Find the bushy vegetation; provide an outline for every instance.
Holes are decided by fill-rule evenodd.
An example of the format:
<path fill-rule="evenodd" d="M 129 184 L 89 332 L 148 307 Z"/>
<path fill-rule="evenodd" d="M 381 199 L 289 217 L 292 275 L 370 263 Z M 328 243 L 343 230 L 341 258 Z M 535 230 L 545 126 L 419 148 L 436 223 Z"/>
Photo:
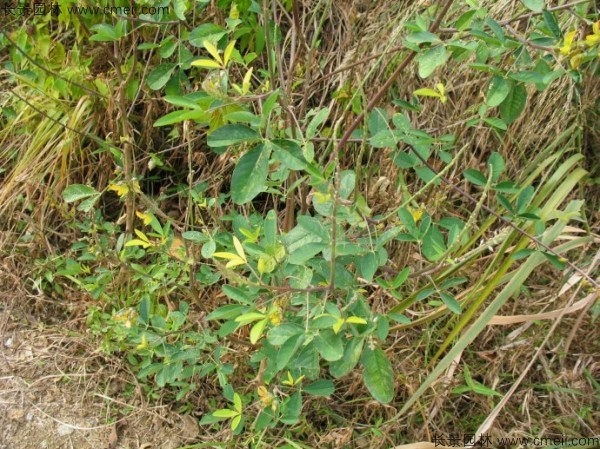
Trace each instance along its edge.
<path fill-rule="evenodd" d="M 200 422 L 214 441 L 233 441 L 238 447 L 313 444 L 333 429 L 363 423 L 341 444 L 378 446 L 427 437 L 415 429 L 444 409 L 442 420 L 475 434 L 486 433 L 523 380 L 544 345 L 552 339 L 560 317 L 582 309 L 591 323 L 598 317 L 598 208 L 598 64 L 600 53 L 600 21 L 593 1 L 547 3 L 541 0 L 502 3 L 471 0 L 373 3 L 319 1 L 165 0 L 155 14 L 72 12 L 70 2 L 58 1 L 59 11 L 9 19 L 0 33 L 3 78 L 0 195 L 5 256 L 23 271 L 30 288 L 60 301 L 86 302 L 87 325 L 104 350 L 124 357 L 149 398 L 165 397 L 183 411 L 205 404 Z M 496 348 L 504 338 L 498 326 L 535 322 L 538 330 L 518 373 L 506 366 L 492 386 L 484 365 L 471 358 L 484 337 Z M 472 400 L 482 409 L 465 422 L 445 408 L 444 399 Z M 539 295 L 553 297 L 548 310 L 536 306 Z M 598 387 L 588 370 L 587 384 L 591 391 Z M 585 424 L 599 418 L 591 413 L 581 418 Z M 594 425 L 573 428 L 581 436 Z M 571 335 L 561 350 L 568 354 Z"/>

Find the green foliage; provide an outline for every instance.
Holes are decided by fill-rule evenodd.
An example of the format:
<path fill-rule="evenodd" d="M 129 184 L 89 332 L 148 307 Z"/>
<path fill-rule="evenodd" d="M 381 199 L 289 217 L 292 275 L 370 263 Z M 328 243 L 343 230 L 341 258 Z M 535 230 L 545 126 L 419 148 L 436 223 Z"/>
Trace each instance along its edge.
<path fill-rule="evenodd" d="M 564 250 L 548 250 L 570 219 L 582 219 L 578 201 L 559 208 L 586 173 L 574 161 L 558 162 L 563 153 L 536 161 L 544 170 L 557 169 L 552 178 L 533 167 L 522 176 L 513 176 L 500 152 L 492 152 L 479 167 L 456 167 L 463 157 L 461 135 L 421 129 L 418 116 L 425 106 L 450 107 L 459 87 L 445 85 L 447 71 L 464 67 L 472 77 L 486 77 L 487 88 L 465 113 L 467 130 L 488 129 L 499 145 L 512 145 L 510 132 L 537 91 L 547 90 L 560 79 L 579 80 L 597 61 L 599 26 L 582 39 L 561 28 L 560 13 L 545 9 L 543 1 L 523 0 L 523 14 L 533 13 L 526 37 L 514 35 L 476 2 L 461 2 L 444 21 L 445 33 L 430 29 L 430 11 L 422 12 L 406 24 L 405 55 L 415 51 L 416 69 L 424 86 L 395 101 L 398 109 L 365 109 L 364 86 L 345 85 L 333 94 L 329 107 L 301 103 L 304 116 L 296 117 L 289 103 L 302 94 L 294 80 L 278 85 L 281 68 L 273 50 L 285 43 L 281 29 L 257 2 L 215 2 L 223 21 L 186 28 L 172 23 L 203 15 L 209 2 L 176 1 L 167 15 L 158 13 L 139 29 L 121 18 L 71 17 L 77 36 L 86 29 L 92 42 L 118 48 L 134 36 L 148 65 L 126 56 L 118 63 L 119 83 L 107 76 L 88 83 L 90 61 L 76 60 L 81 69 L 68 72 L 67 79 L 97 93 L 111 108 L 140 98 L 152 104 L 153 130 L 168 141 L 183 136 L 188 173 L 152 199 L 144 193 L 156 167 L 168 172 L 167 157 L 154 150 L 136 159 L 131 154 L 138 131 L 110 120 L 104 139 L 83 131 L 83 137 L 98 144 L 95 155 L 109 161 L 111 180 L 95 187 L 67 176 L 67 151 L 62 155 L 61 180 L 63 211 L 80 237 L 62 256 L 39 260 L 35 285 L 42 290 L 74 288 L 87 293 L 98 303 L 89 312 L 88 326 L 102 339 L 102 349 L 125 357 L 149 395 L 157 396 L 165 388 L 181 401 L 207 378 L 216 379 L 226 401 L 201 419 L 206 426 L 228 425 L 234 434 L 302 424 L 308 402 L 336 395 L 336 382 L 358 369 L 366 390 L 380 404 L 394 401 L 398 373 L 386 353 L 391 333 L 415 324 L 414 315 L 448 322 L 432 372 L 403 408 L 403 414 L 482 330 L 493 314 L 518 290 L 536 267 L 547 261 L 556 269 L 565 268 Z M 397 171 L 399 200 L 382 214 L 372 212 L 369 172 L 362 167 L 362 158 L 338 146 L 342 125 L 330 123 L 336 106 L 351 114 L 364 113 L 362 126 L 350 134 L 372 153 L 390 154 L 386 161 Z M 50 98 L 85 101 L 83 88 L 51 77 L 14 50 L 6 65 L 15 85 L 43 88 Z M 443 191 L 452 172 L 462 173 L 461 185 L 469 185 L 467 208 L 435 199 L 433 208 L 416 202 L 421 193 Z M 36 37 L 47 44 L 34 47 L 24 30 L 14 30 L 11 37 L 35 57 L 49 60 L 48 69 L 61 71 L 62 44 L 56 43 L 51 52 L 49 35 Z M 191 129 L 202 137 L 202 156 L 209 161 L 226 161 L 226 169 L 201 182 L 194 177 L 196 148 L 190 142 Z M 104 220 L 100 203 L 110 195 L 124 205 L 124 220 Z M 173 220 L 159 206 L 175 197 L 188 207 L 184 223 Z M 464 382 L 454 393 L 499 394 L 472 379 L 465 365 Z M 467 273 L 488 253 L 492 260 L 478 279 Z M 13 121 L 25 108 L 17 101 L 2 113 Z M 304 204 L 286 210 L 295 220 L 283 220 L 282 207 L 299 197 Z M 486 234 L 496 226 L 509 229 L 496 240 Z M 206 313 L 200 324 L 189 317 L 200 309 Z M 410 193 L 405 179 L 411 179 L 420 189 Z M 500 292 L 487 307 L 484 302 L 497 288 Z M 476 311 L 482 314 L 461 334 Z M 344 166 L 339 161 L 344 155 L 354 162 Z M 114 113 L 126 120 L 126 108 Z M 234 349 L 241 339 L 244 351 Z"/>

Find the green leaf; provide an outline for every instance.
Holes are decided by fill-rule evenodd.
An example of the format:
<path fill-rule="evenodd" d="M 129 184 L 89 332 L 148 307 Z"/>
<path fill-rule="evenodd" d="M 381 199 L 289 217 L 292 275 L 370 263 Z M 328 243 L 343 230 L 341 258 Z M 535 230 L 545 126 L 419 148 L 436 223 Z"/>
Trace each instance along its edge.
<path fill-rule="evenodd" d="M 519 260 L 529 256 L 534 253 L 536 253 L 535 249 L 526 248 L 518 251 L 512 254 L 511 258 L 514 260 Z"/>
<path fill-rule="evenodd" d="M 238 413 L 241 413 L 242 411 L 242 402 L 241 398 L 238 393 L 235 393 L 233 398 L 234 408 Z"/>
<path fill-rule="evenodd" d="M 490 117 L 483 119 L 484 122 L 493 127 L 501 130 L 505 130 L 508 128 L 507 127 L 506 123 L 502 120 L 498 118 L 494 117 Z"/>
<path fill-rule="evenodd" d="M 223 147 L 237 144 L 245 142 L 252 142 L 260 139 L 259 133 L 253 129 L 247 126 L 238 124 L 228 124 L 217 129 L 210 134 L 207 139 L 207 144 L 211 147 Z"/>
<path fill-rule="evenodd" d="M 391 363 L 382 349 L 378 345 L 372 350 L 368 345 L 363 352 L 361 361 L 363 366 L 363 380 L 367 388 L 373 397 L 378 401 L 385 404 L 390 402 L 394 396 L 394 379 Z"/>
<path fill-rule="evenodd" d="M 339 193 L 339 197 L 345 200 L 348 199 L 355 187 L 356 180 L 356 176 L 353 170 L 344 170 L 341 174 L 340 186 Z"/>
<path fill-rule="evenodd" d="M 336 378 L 340 378 L 351 372 L 359 362 L 364 342 L 363 338 L 354 337 L 347 342 L 344 351 L 343 357 L 339 360 L 329 364 L 330 374 Z"/>
<path fill-rule="evenodd" d="M 521 84 L 516 84 L 501 104 L 499 108 L 501 117 L 507 124 L 513 123 L 521 114 L 526 104 L 527 98 L 527 89 Z"/>
<path fill-rule="evenodd" d="M 240 315 L 234 320 L 242 325 L 245 325 L 251 323 L 255 321 L 261 320 L 265 318 L 265 314 L 257 312 L 251 312 Z"/>
<path fill-rule="evenodd" d="M 360 272 L 362 277 L 369 282 L 371 282 L 378 267 L 378 259 L 377 255 L 373 252 L 368 252 L 359 258 L 358 265 Z"/>
<path fill-rule="evenodd" d="M 209 117 L 205 111 L 198 109 L 193 110 L 180 110 L 171 112 L 160 118 L 153 124 L 153 127 L 157 127 L 170 125 L 181 122 L 187 120 L 202 120 Z"/>
<path fill-rule="evenodd" d="M 486 102 L 489 107 L 495 107 L 501 104 L 505 99 L 511 91 L 511 87 L 510 83 L 503 78 L 498 76 L 494 76 L 491 80 L 488 86 Z"/>
<path fill-rule="evenodd" d="M 321 396 L 325 397 L 329 396 L 335 392 L 335 386 L 331 380 L 319 380 L 303 388 L 304 392 L 308 393 L 315 396 Z"/>
<path fill-rule="evenodd" d="M 173 63 L 164 63 L 160 64 L 153 69 L 148 76 L 147 81 L 149 87 L 153 90 L 158 90 L 164 87 L 171 77 L 173 73 L 177 66 Z"/>
<path fill-rule="evenodd" d="M 428 31 L 418 31 L 409 34 L 406 39 L 408 42 L 416 44 L 429 43 L 437 42 L 440 40 L 438 36 Z"/>
<path fill-rule="evenodd" d="M 543 83 L 543 77 L 540 73 L 533 71 L 522 71 L 510 75 L 510 78 L 514 79 L 514 80 L 523 82 L 532 83 L 536 84 Z"/>
<path fill-rule="evenodd" d="M 438 45 L 428 49 L 418 56 L 418 73 L 421 78 L 427 78 L 434 72 L 436 68 L 442 65 L 447 61 L 448 57 L 447 51 L 443 45 Z"/>
<path fill-rule="evenodd" d="M 467 169 L 463 174 L 466 179 L 472 183 L 479 186 L 484 186 L 487 184 L 487 180 L 484 174 L 479 171 L 475 169 Z"/>
<path fill-rule="evenodd" d="M 554 14 L 547 10 L 543 10 L 542 15 L 543 13 L 543 18 L 546 25 L 550 31 L 556 39 L 562 39 L 562 34 L 559 25 Z"/>
<path fill-rule="evenodd" d="M 264 223 L 264 229 L 265 245 L 270 246 L 275 245 L 277 237 L 277 215 L 275 210 L 271 209 L 267 214 Z"/>
<path fill-rule="evenodd" d="M 501 174 L 505 168 L 505 163 L 500 153 L 496 152 L 493 152 L 488 159 L 487 163 L 490 168 L 492 172 L 492 181 L 494 182 L 498 180 Z"/>
<path fill-rule="evenodd" d="M 385 109 L 379 108 L 374 108 L 369 114 L 367 119 L 367 123 L 368 129 L 370 134 L 373 135 L 380 131 L 387 129 L 389 120 Z"/>
<path fill-rule="evenodd" d="M 287 322 L 275 327 L 271 329 L 268 333 L 267 339 L 271 345 L 277 346 L 281 346 L 288 340 L 292 337 L 300 334 L 304 332 L 304 328 L 298 324 L 294 323 Z"/>
<path fill-rule="evenodd" d="M 265 328 L 268 321 L 266 318 L 262 320 L 257 322 L 252 328 L 250 332 L 250 342 L 255 345 L 262 336 Z"/>
<path fill-rule="evenodd" d="M 229 305 L 222 306 L 211 312 L 206 318 L 208 320 L 226 320 L 235 318 L 239 316 L 245 308 L 245 306 L 237 304 L 227 304 Z"/>
<path fill-rule="evenodd" d="M 176 16 L 179 20 L 184 21 L 185 21 L 185 13 L 187 9 L 187 2 L 184 0 L 172 0 L 173 8 Z"/>
<path fill-rule="evenodd" d="M 319 333 L 315 339 L 316 347 L 318 351 L 325 360 L 330 361 L 335 361 L 342 358 L 344 350 L 342 339 L 340 335 L 336 334 L 331 330 L 324 330 Z"/>
<path fill-rule="evenodd" d="M 290 397 L 283 405 L 283 409 L 284 411 L 280 421 L 285 424 L 291 425 L 295 424 L 299 422 L 300 415 L 302 407 L 302 402 L 301 393 L 297 392 Z"/>
<path fill-rule="evenodd" d="M 544 0 L 522 0 L 522 2 L 526 8 L 527 8 L 532 11 L 537 13 L 541 12 L 544 7 Z"/>
<path fill-rule="evenodd" d="M 456 314 L 461 314 L 462 310 L 460 303 L 456 300 L 454 296 L 446 292 L 442 292 L 441 291 L 440 296 L 445 305 L 447 306 L 450 311 Z"/>
<path fill-rule="evenodd" d="M 224 28 L 213 23 L 207 23 L 199 26 L 193 29 L 189 35 L 189 43 L 195 47 L 204 47 L 202 43 L 205 40 L 215 43 L 227 34 L 227 30 Z"/>
<path fill-rule="evenodd" d="M 252 294 L 247 290 L 235 287 L 226 284 L 222 286 L 222 290 L 225 295 L 231 299 L 240 303 L 248 305 L 252 305 L 254 301 Z"/>
<path fill-rule="evenodd" d="M 278 139 L 271 142 L 274 152 L 274 157 L 287 168 L 291 170 L 302 170 L 308 165 L 300 146 L 297 142 L 290 140 Z"/>
<path fill-rule="evenodd" d="M 120 21 L 114 26 L 107 24 L 99 24 L 91 26 L 90 29 L 97 33 L 93 35 L 90 38 L 91 41 L 102 42 L 109 42 L 118 40 L 125 35 L 125 31 L 124 24 Z"/>
<path fill-rule="evenodd" d="M 443 256 L 447 249 L 445 245 L 443 236 L 437 227 L 432 225 L 425 235 L 422 240 L 422 248 L 423 254 L 428 260 L 433 261 L 437 261 Z"/>
<path fill-rule="evenodd" d="M 187 231 L 182 234 L 182 238 L 196 243 L 203 243 L 207 241 L 208 237 L 204 234 L 202 232 L 194 231 Z"/>
<path fill-rule="evenodd" d="M 194 109 L 200 109 L 200 105 L 192 99 L 185 96 L 173 95 L 167 95 L 163 97 L 165 101 L 176 106 L 184 107 Z"/>
<path fill-rule="evenodd" d="M 305 139 L 311 139 L 316 136 L 318 127 L 326 120 L 329 114 L 329 108 L 323 108 L 318 111 L 312 119 L 308 125 L 306 129 L 306 134 Z"/>
<path fill-rule="evenodd" d="M 400 271 L 394 280 L 391 284 L 391 288 L 393 289 L 397 289 L 398 288 L 407 280 L 410 273 L 410 269 L 409 267 L 405 267 L 404 269 Z"/>
<path fill-rule="evenodd" d="M 457 20 L 455 25 L 458 31 L 462 31 L 468 28 L 469 27 L 474 15 L 478 12 L 474 9 L 471 9 L 460 16 Z"/>
<path fill-rule="evenodd" d="M 72 184 L 66 188 L 63 192 L 63 198 L 65 202 L 70 203 L 86 198 L 99 195 L 101 193 L 91 187 L 85 185 L 79 184 Z"/>
<path fill-rule="evenodd" d="M 89 212 L 93 207 L 100 197 L 101 195 L 99 192 L 98 194 L 88 198 L 83 201 L 77 206 L 77 210 L 84 212 Z"/>
<path fill-rule="evenodd" d="M 300 334 L 295 334 L 297 335 L 292 336 L 285 341 L 277 353 L 276 366 L 277 370 L 281 370 L 287 367 L 289 362 L 296 353 L 300 346 L 300 343 L 304 341 L 304 335 Z"/>
<path fill-rule="evenodd" d="M 240 425 L 242 421 L 242 415 L 237 415 L 239 416 L 234 417 L 231 422 L 231 429 L 235 431 L 237 430 Z"/>
<path fill-rule="evenodd" d="M 218 409 L 220 410 L 216 410 L 212 413 L 213 417 L 226 419 L 234 417 L 239 415 L 239 413 L 233 410 L 229 409 Z"/>
<path fill-rule="evenodd" d="M 272 146 L 260 144 L 243 155 L 238 162 L 232 174 L 231 189 L 231 197 L 235 204 L 241 205 L 249 202 L 264 190 L 268 174 L 269 160 Z M 241 125 L 231 125 L 235 127 Z"/>

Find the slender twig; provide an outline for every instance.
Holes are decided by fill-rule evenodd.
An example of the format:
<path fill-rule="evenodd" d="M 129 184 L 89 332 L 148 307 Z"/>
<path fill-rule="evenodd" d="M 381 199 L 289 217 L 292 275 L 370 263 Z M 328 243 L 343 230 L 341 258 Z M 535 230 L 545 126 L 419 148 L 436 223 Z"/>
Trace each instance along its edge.
<path fill-rule="evenodd" d="M 522 36 L 515 30 L 509 25 L 505 25 L 505 27 L 509 32 L 511 34 L 520 42 L 532 48 L 548 52 L 553 52 L 556 50 L 552 47 L 544 46 L 535 44 Z"/>

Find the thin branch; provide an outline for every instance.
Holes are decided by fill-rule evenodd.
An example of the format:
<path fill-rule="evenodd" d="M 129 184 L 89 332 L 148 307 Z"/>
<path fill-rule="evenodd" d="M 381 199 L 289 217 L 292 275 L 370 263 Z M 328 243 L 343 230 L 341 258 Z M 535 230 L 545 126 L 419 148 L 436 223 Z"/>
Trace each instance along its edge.
<path fill-rule="evenodd" d="M 517 40 L 523 44 L 532 48 L 548 52 L 555 52 L 555 48 L 535 44 L 522 36 L 515 30 L 509 25 L 505 25 L 505 27 Z"/>

